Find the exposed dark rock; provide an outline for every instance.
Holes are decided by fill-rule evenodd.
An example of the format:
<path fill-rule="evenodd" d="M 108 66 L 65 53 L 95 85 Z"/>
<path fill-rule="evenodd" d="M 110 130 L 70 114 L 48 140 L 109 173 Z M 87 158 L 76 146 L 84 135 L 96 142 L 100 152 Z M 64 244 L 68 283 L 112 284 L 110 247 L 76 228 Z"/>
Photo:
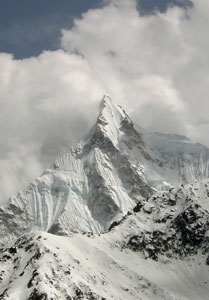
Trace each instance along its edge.
<path fill-rule="evenodd" d="M 7 295 L 8 288 L 7 290 L 6 288 L 2 294 L 0 294 L 0 300 L 3 300 L 7 298 L 5 298 Z"/>
<path fill-rule="evenodd" d="M 10 254 L 16 254 L 17 252 L 17 248 L 15 247 L 10 247 L 8 250 Z"/>
<path fill-rule="evenodd" d="M 133 211 L 137 213 L 138 212 L 140 212 L 142 207 L 143 207 L 143 204 L 140 202 L 136 203 L 138 204 L 133 208 Z"/>
<path fill-rule="evenodd" d="M 34 245 L 34 243 L 32 243 L 28 245 L 25 247 L 25 250 L 26 252 L 30 250 Z"/>
<path fill-rule="evenodd" d="M 165 227 L 164 231 L 156 230 L 152 231 L 140 232 L 129 239 L 126 246 L 134 251 L 139 251 L 143 252 L 145 256 L 153 259 L 158 260 L 159 255 L 170 255 L 183 258 L 183 257 L 192 255 L 197 254 L 198 250 L 201 249 L 203 254 L 209 250 L 209 238 L 207 238 L 206 234 L 209 230 L 208 213 L 200 210 L 198 210 L 198 206 L 191 205 L 181 213 L 175 218 L 171 215 L 167 215 L 160 218 L 156 220 L 156 223 L 165 223 L 171 220 L 167 227 Z M 209 258 L 206 262 L 209 263 Z"/>
<path fill-rule="evenodd" d="M 48 298 L 46 293 L 41 293 L 36 289 L 34 289 L 34 290 L 29 297 L 28 300 L 47 300 Z"/>
<path fill-rule="evenodd" d="M 34 281 L 35 277 L 36 277 L 40 274 L 35 270 L 34 269 L 32 276 L 27 285 L 28 288 L 32 287 L 34 285 Z"/>
<path fill-rule="evenodd" d="M 115 227 L 119 225 L 125 220 L 126 220 L 127 216 L 131 215 L 132 214 L 129 210 L 126 215 L 121 218 L 120 220 L 116 221 L 113 222 L 110 226 L 108 230 L 109 231 L 110 231 Z"/>

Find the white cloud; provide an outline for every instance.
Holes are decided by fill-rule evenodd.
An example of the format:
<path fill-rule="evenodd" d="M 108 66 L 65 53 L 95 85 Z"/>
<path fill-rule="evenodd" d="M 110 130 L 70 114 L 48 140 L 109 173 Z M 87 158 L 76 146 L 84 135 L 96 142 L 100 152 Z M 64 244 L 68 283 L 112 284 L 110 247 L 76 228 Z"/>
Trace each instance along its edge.
<path fill-rule="evenodd" d="M 0 78 L 0 104 L 1 108 L 0 115 L 0 165 L 1 169 L 0 178 L 0 191 L 1 201 L 17 191 L 32 179 L 39 175 L 44 168 L 54 160 L 57 155 L 67 151 L 69 145 L 81 138 L 85 134 L 88 127 L 94 123 L 97 115 L 97 104 L 95 104 L 101 97 L 103 90 L 98 83 L 94 81 L 94 76 L 87 62 L 77 55 L 70 55 L 61 50 L 53 52 L 45 52 L 38 57 L 21 60 L 14 60 L 11 55 L 4 54 L 0 54 L 0 63 L 1 67 Z"/>
<path fill-rule="evenodd" d="M 147 17 L 140 17 L 134 1 L 121 1 L 119 6 L 117 1 L 112 1 L 110 4 L 102 9 L 87 12 L 81 20 L 77 20 L 72 30 L 63 30 L 62 45 L 65 50 L 72 52 L 76 51 L 82 54 L 89 63 L 99 78 L 103 86 L 120 101 L 124 102 L 124 105 L 135 109 L 140 103 L 156 101 L 156 97 L 167 105 L 171 102 L 171 107 L 175 106 L 181 110 L 184 106 L 182 99 L 178 96 L 178 92 L 172 92 L 172 98 L 167 96 L 168 90 L 175 90 L 172 75 L 179 67 L 190 59 L 190 47 L 185 44 L 182 38 L 179 26 L 180 20 L 182 17 L 182 22 L 186 22 L 183 9 L 175 8 L 166 13 Z"/>
<path fill-rule="evenodd" d="M 83 136 L 86 131 L 95 121 L 97 114 L 97 104 L 104 93 L 112 95 L 116 102 L 124 106 L 136 121 L 141 125 L 153 130 L 184 133 L 209 144 L 207 133 L 209 128 L 208 107 L 209 86 L 208 65 L 209 42 L 207 31 L 209 23 L 209 4 L 202 0 L 196 0 L 194 7 L 186 11 L 181 8 L 175 7 L 168 9 L 166 13 L 158 13 L 148 16 L 141 16 L 137 9 L 135 0 L 110 0 L 105 2 L 104 7 L 86 12 L 81 19 L 76 20 L 73 28 L 62 31 L 60 50 L 44 52 L 39 56 L 28 59 L 18 60 L 13 59 L 11 55 L 0 53 L 0 103 L 1 107 L 0 118 L 0 160 L 1 172 L 0 181 L 1 199 L 3 200 L 12 193 L 17 191 L 33 178 L 58 155 Z"/>
<path fill-rule="evenodd" d="M 204 121 L 204 127 L 200 125 L 202 119 L 208 119 L 207 114 L 209 90 L 208 82 L 209 78 L 208 73 L 209 62 L 208 58 L 209 42 L 207 35 L 207 30 L 209 23 L 209 15 L 208 4 L 201 0 L 195 1 L 194 6 L 188 10 L 177 7 L 170 7 L 166 13 L 158 13 L 148 16 L 141 16 L 136 8 L 136 1 L 132 0 L 126 1 L 120 1 L 108 0 L 104 8 L 85 13 L 82 19 L 77 20 L 73 29 L 62 31 L 62 47 L 67 51 L 72 52 L 76 51 L 82 54 L 94 70 L 100 79 L 103 86 L 130 111 L 134 111 L 134 117 L 150 128 L 162 129 L 184 133 L 196 139 L 200 136 L 202 142 L 209 144 L 207 136 L 208 129 Z M 168 118 L 163 120 L 158 118 L 165 110 L 171 116 L 170 120 L 176 120 L 170 123 Z M 144 108 L 151 113 L 148 123 Z"/>

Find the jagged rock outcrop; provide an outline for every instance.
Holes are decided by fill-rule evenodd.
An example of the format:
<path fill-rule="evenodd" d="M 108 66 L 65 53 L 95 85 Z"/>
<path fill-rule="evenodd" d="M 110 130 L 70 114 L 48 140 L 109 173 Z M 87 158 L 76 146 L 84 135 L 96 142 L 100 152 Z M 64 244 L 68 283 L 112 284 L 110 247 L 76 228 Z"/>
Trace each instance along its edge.
<path fill-rule="evenodd" d="M 134 235 L 128 238 L 127 244 L 126 246 L 133 250 L 143 253 L 146 258 L 148 257 L 155 260 L 162 259 L 166 257 L 174 257 L 178 259 L 182 259 L 196 255 L 199 253 L 206 254 L 209 250 L 209 180 L 206 179 L 201 181 L 186 185 L 183 185 L 179 188 L 174 188 L 166 192 L 156 192 L 141 208 L 139 213 L 137 214 L 146 216 L 146 227 L 140 227 L 134 231 Z"/>

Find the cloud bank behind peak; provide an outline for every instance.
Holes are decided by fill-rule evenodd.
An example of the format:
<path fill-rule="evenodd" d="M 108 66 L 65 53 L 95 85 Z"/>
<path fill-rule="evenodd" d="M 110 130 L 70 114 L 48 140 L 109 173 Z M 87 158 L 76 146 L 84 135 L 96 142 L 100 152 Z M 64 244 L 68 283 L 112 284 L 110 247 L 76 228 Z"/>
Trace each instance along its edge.
<path fill-rule="evenodd" d="M 0 53 L 0 103 L 1 107 L 0 130 L 1 137 L 0 146 L 0 165 L 2 171 L 0 177 L 0 193 L 1 201 L 5 201 L 9 195 L 16 192 L 34 178 L 58 156 L 79 140 L 95 122 L 98 104 L 104 94 L 110 94 L 115 102 L 122 105 L 136 122 L 147 129 L 185 134 L 192 138 L 209 145 L 208 136 L 209 125 L 208 110 L 209 83 L 208 66 L 209 41 L 207 31 L 209 23 L 209 4 L 203 0 L 197 0 L 193 6 L 187 9 L 174 6 L 167 9 L 164 13 L 160 12 L 150 15 L 139 14 L 136 0 L 104 1 L 103 7 L 90 10 L 83 14 L 81 19 L 75 19 L 74 26 L 70 29 L 63 29 L 60 38 L 60 50 L 54 51 L 46 51 L 37 57 L 19 60 L 15 60 L 10 54 Z"/>

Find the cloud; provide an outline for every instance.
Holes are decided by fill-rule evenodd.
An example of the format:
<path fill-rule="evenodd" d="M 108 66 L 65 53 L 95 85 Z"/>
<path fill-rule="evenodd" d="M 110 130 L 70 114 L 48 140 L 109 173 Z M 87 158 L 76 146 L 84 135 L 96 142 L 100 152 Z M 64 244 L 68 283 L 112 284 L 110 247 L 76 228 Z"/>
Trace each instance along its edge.
<path fill-rule="evenodd" d="M 1 107 L 0 116 L 0 164 L 1 168 L 0 179 L 1 202 L 11 194 L 16 192 L 41 173 L 43 169 L 49 165 L 59 155 L 68 150 L 69 146 L 76 142 L 86 134 L 86 128 L 94 124 L 97 114 L 97 102 L 102 96 L 103 90 L 94 79 L 94 75 L 87 63 L 81 56 L 66 53 L 60 49 L 59 51 L 45 52 L 38 57 L 21 60 L 14 60 L 12 56 L 7 54 L 0 54 L 0 63 L 1 67 L 0 78 L 0 103 Z"/>
<path fill-rule="evenodd" d="M 195 1 L 194 5 L 186 9 L 181 7 L 169 7 L 165 13 L 157 12 L 151 15 L 141 15 L 137 9 L 137 0 L 123 1 L 109 0 L 104 2 L 105 6 L 101 9 L 90 11 L 84 14 L 82 19 L 76 20 L 74 28 L 62 31 L 62 48 L 71 53 L 76 52 L 81 54 L 94 70 L 100 79 L 102 84 L 128 111 L 133 112 L 133 117 L 143 125 L 148 125 L 149 129 L 156 128 L 160 130 L 165 129 L 169 132 L 175 131 L 186 134 L 195 139 L 201 137 L 201 141 L 209 145 L 207 134 L 208 130 L 207 126 L 197 126 L 197 120 L 203 116 L 207 119 L 209 89 L 208 80 L 208 53 L 209 41 L 207 37 L 207 30 L 209 23 L 207 4 L 202 0 Z M 163 118 L 165 110 L 171 118 Z"/>
<path fill-rule="evenodd" d="M 209 42 L 207 36 L 209 5 L 203 0 L 197 0 L 192 8 L 186 10 L 179 7 L 171 7 L 164 13 L 157 12 L 151 15 L 141 15 L 137 8 L 137 2 L 133 0 L 107 0 L 102 7 L 87 11 L 80 19 L 76 19 L 72 28 L 67 30 L 62 30 L 60 40 L 61 44 L 60 50 L 44 52 L 37 57 L 19 60 L 15 60 L 12 55 L 0 53 L 0 103 L 1 107 L 0 116 L 0 164 L 1 168 L 0 183 L 0 201 L 4 201 L 8 196 L 22 188 L 35 177 L 57 157 L 80 139 L 94 123 L 97 115 L 97 106 L 104 93 L 111 95 L 115 102 L 122 105 L 139 124 L 151 130 L 180 133 L 209 144 L 208 139 L 208 99 L 209 93 L 208 58 Z"/>

